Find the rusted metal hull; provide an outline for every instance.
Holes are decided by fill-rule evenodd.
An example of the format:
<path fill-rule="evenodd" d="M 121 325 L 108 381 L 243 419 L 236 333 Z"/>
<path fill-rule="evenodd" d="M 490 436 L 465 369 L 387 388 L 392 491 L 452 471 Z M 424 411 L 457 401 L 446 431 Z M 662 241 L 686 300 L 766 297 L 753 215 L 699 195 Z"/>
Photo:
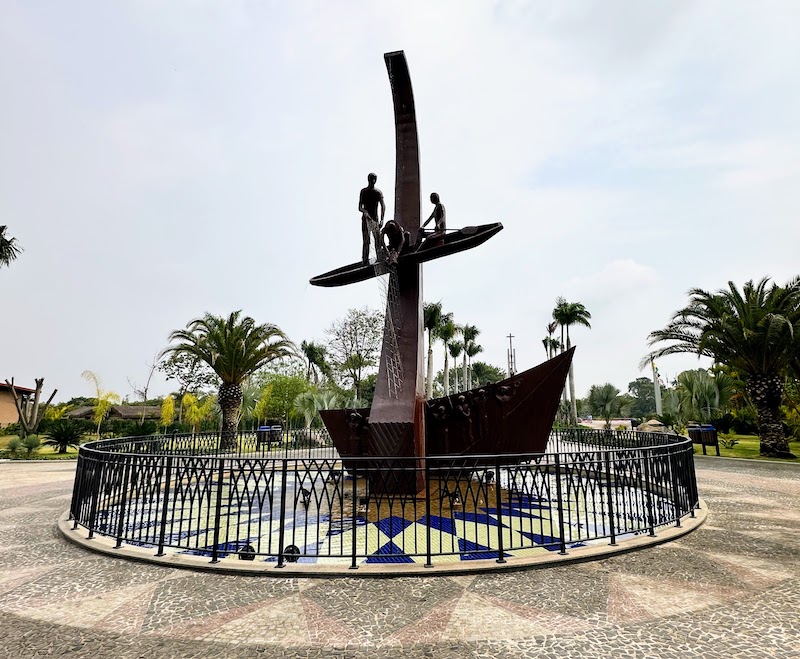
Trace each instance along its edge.
<path fill-rule="evenodd" d="M 574 348 L 533 368 L 497 383 L 425 402 L 425 440 L 428 456 L 465 456 L 500 455 L 501 462 L 517 462 L 516 455 L 544 453 L 574 352 Z M 372 440 L 370 432 L 370 409 L 352 409 L 325 410 L 320 413 L 346 468 L 352 472 L 353 462 L 347 460 L 352 457 L 405 458 L 412 454 L 410 446 L 378 444 Z M 502 455 L 515 456 L 503 461 Z"/>

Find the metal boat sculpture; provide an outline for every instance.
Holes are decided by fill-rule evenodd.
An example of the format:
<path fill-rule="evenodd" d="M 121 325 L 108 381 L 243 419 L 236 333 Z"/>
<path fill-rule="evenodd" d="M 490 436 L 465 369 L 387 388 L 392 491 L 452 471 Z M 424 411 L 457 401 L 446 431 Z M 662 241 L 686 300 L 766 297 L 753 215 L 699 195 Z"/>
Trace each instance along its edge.
<path fill-rule="evenodd" d="M 478 246 L 504 229 L 501 223 L 467 227 L 439 238 L 435 233 L 424 237 L 421 230 L 419 149 L 414 98 L 405 54 L 400 51 L 384 54 L 393 99 L 396 155 L 394 221 L 404 235 L 403 246 L 389 259 L 389 246 L 377 247 L 377 264 L 354 263 L 311 278 L 311 285 L 330 287 L 346 285 L 388 273 L 386 319 L 374 399 L 370 410 L 337 410 L 321 412 L 322 418 L 348 468 L 347 457 L 374 456 L 369 474 L 372 490 L 413 495 L 425 489 L 425 471 L 414 467 L 428 454 L 473 455 L 488 449 L 497 452 L 536 452 L 544 449 L 572 356 L 572 351 L 500 383 L 432 401 L 425 401 L 423 373 L 422 263 Z M 358 467 L 351 459 L 349 467 Z"/>
<path fill-rule="evenodd" d="M 425 262 L 472 248 L 483 243 L 503 229 L 502 222 L 468 227 L 446 234 L 442 243 L 428 247 L 424 242 L 418 249 L 402 253 L 398 259 L 398 265 L 415 264 Z M 365 264 L 361 262 L 354 263 L 313 277 L 310 281 L 312 285 L 324 287 L 335 287 L 363 281 L 389 273 L 391 268 L 384 260 L 376 263 Z"/>
<path fill-rule="evenodd" d="M 571 349 L 535 367 L 498 382 L 448 396 L 429 400 L 425 405 L 425 442 L 428 456 L 472 456 L 505 454 L 511 456 L 507 462 L 517 462 L 520 454 L 541 454 L 545 450 L 574 351 Z M 352 465 L 348 458 L 373 456 L 384 458 L 391 457 L 382 452 L 379 457 L 371 446 L 369 431 L 370 408 L 321 410 L 320 414 L 346 469 L 350 470 Z M 408 455 L 401 447 L 395 457 Z"/>

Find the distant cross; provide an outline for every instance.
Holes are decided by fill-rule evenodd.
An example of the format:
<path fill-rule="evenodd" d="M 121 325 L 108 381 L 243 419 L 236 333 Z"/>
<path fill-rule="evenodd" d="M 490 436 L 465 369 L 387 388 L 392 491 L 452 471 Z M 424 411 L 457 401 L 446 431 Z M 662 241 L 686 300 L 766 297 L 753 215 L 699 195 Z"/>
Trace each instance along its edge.
<path fill-rule="evenodd" d="M 508 369 L 509 377 L 512 377 L 516 372 L 515 349 L 514 351 L 512 340 L 514 337 L 514 335 L 510 334 L 506 337 L 509 339 L 508 360 Z"/>

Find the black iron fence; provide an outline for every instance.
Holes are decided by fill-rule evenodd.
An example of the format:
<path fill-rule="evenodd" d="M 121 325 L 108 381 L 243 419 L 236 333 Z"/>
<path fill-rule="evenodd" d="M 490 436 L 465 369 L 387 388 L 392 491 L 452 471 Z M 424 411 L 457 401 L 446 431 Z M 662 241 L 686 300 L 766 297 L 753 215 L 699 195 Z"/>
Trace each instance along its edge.
<path fill-rule="evenodd" d="M 654 534 L 660 526 L 680 526 L 683 516 L 694 515 L 698 500 L 691 440 L 673 435 L 580 429 L 553 431 L 548 453 L 523 455 L 430 456 L 423 459 L 366 457 L 341 460 L 325 434 L 317 431 L 273 440 L 242 432 L 235 451 L 219 451 L 219 433 L 102 440 L 81 446 L 70 512 L 75 526 L 115 539 L 118 547 L 124 543 L 152 548 L 159 557 L 169 550 L 208 557 L 213 563 L 234 555 L 243 560 L 275 561 L 277 568 L 294 561 L 323 564 L 418 563 L 488 559 L 505 562 L 506 558 L 552 551 L 566 554 L 570 548 L 593 542 L 616 542 L 625 535 Z M 398 482 L 415 482 L 413 493 L 403 494 L 387 484 L 387 473 Z"/>

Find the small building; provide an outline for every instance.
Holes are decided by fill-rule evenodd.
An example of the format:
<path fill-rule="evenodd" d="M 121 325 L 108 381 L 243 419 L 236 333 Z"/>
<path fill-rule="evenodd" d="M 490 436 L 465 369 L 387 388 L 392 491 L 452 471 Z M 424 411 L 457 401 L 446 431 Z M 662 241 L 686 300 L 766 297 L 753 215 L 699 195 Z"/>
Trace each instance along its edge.
<path fill-rule="evenodd" d="M 141 420 L 144 411 L 144 420 L 161 420 L 161 408 L 157 406 L 111 405 L 106 419 Z M 91 419 L 94 411 L 94 406 L 82 406 L 66 413 L 66 417 L 74 419 Z"/>
<path fill-rule="evenodd" d="M 3 381 L 0 385 L 0 428 L 4 427 L 10 424 L 14 424 L 19 422 L 19 416 L 10 387 Z M 19 386 L 15 384 L 14 388 L 16 391 L 23 409 L 32 402 L 36 390 Z"/>

